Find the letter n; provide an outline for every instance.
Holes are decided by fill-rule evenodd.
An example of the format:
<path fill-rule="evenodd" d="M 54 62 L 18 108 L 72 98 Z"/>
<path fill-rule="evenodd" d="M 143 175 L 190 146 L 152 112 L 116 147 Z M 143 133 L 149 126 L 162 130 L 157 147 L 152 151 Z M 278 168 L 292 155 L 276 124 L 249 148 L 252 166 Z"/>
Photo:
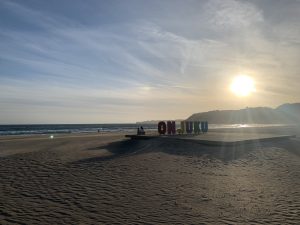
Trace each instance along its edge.
<path fill-rule="evenodd" d="M 175 121 L 167 121 L 167 129 L 169 136 L 171 134 L 175 134 L 176 132 L 176 126 Z"/>

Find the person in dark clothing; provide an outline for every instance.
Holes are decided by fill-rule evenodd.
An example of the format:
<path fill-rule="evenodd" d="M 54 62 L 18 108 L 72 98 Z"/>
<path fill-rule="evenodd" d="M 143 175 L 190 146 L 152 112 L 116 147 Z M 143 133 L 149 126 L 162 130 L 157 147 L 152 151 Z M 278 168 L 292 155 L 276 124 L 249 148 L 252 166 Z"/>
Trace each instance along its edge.
<path fill-rule="evenodd" d="M 140 134 L 143 135 L 145 135 L 145 132 L 143 127 L 141 126 L 140 130 Z"/>

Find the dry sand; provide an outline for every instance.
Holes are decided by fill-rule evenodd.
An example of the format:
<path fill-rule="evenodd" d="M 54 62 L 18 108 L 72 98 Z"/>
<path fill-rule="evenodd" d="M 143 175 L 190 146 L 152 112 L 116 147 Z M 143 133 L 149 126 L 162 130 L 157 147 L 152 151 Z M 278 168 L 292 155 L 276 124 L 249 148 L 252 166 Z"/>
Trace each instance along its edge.
<path fill-rule="evenodd" d="M 51 139 L 42 136 L 21 138 L 17 137 L 0 137 L 0 190 L 1 194 L 0 211 L 0 224 L 164 224 L 300 224 L 300 141 L 298 137 L 290 140 L 260 143 L 231 147 L 214 147 L 174 140 L 166 141 L 157 139 L 133 141 L 124 139 L 122 134 L 95 134 L 97 135 L 62 136 Z"/>

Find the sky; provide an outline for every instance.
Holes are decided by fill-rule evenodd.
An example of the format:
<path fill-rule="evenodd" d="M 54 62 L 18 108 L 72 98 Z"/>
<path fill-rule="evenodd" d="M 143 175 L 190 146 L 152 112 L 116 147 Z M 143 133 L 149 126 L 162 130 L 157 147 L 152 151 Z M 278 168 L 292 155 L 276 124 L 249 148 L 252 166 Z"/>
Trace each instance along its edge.
<path fill-rule="evenodd" d="M 275 107 L 284 103 L 300 102 L 300 0 L 294 0 L 206 0 L 164 0 L 127 0 L 111 1 L 87 0 L 0 0 L 0 124 L 71 123 L 127 123 L 148 120 L 171 119 L 184 119 L 194 113 L 220 109 L 236 109 L 261 106 Z M 237 97 L 230 90 L 231 81 L 239 74 L 245 74 L 251 77 L 255 83 L 255 92 L 246 97 Z"/>

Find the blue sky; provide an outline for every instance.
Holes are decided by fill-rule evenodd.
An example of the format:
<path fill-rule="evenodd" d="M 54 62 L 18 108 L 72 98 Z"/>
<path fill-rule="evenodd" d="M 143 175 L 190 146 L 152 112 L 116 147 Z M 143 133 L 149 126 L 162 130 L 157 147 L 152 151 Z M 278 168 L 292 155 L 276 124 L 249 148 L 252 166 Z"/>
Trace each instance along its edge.
<path fill-rule="evenodd" d="M 249 106 L 268 106 L 273 107 L 286 102 L 300 102 L 300 19 L 300 1 L 294 0 L 237 1 L 233 0 L 188 1 L 81 1 L 77 0 L 43 1 L 39 0 L 29 1 L 0 0 L 0 124 L 23 123 L 91 123 L 132 122 L 151 119 L 167 119 L 186 118 L 192 113 L 217 109 L 237 109 Z M 229 91 L 230 82 L 237 74 L 247 74 L 254 79 L 257 91 L 247 98 L 238 98 Z"/>

